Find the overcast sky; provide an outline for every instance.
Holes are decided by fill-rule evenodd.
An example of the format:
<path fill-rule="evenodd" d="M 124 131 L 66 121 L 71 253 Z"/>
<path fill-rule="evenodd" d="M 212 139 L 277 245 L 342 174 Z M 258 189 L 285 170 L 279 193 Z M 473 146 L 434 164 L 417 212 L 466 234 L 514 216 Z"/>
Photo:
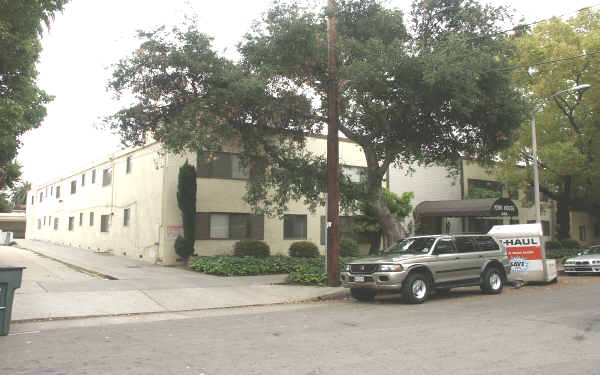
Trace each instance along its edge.
<path fill-rule="evenodd" d="M 43 50 L 38 67 L 40 87 L 55 96 L 55 100 L 47 106 L 48 114 L 40 128 L 28 132 L 22 138 L 23 146 L 19 152 L 18 161 L 24 166 L 22 179 L 40 184 L 74 170 L 118 149 L 120 145 L 118 137 L 100 128 L 101 118 L 117 111 L 120 107 L 106 90 L 111 65 L 134 50 L 138 42 L 135 38 L 135 30 L 148 30 L 160 25 L 174 25 L 182 22 L 186 14 L 195 14 L 198 18 L 201 30 L 214 37 L 214 46 L 229 57 L 235 57 L 235 46 L 250 26 L 271 4 L 271 0 L 221 0 L 217 1 L 169 0 L 106 0 L 100 1 L 70 0 L 63 13 L 59 14 L 42 40 Z M 546 0 L 487 0 L 493 5 L 508 5 L 515 9 L 516 21 L 523 17 L 528 22 L 566 14 L 572 16 L 578 10 L 587 6 L 597 6 L 600 0 L 574 0 L 568 1 Z M 402 0 L 389 0 L 390 5 L 407 10 L 412 1 Z"/>

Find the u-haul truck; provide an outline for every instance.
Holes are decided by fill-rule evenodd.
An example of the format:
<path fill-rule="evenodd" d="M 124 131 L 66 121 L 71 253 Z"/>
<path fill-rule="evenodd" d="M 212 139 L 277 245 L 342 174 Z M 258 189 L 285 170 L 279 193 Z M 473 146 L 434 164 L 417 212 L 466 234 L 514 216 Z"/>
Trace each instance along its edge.
<path fill-rule="evenodd" d="M 541 223 L 535 223 L 533 224 L 499 225 L 492 227 L 488 234 L 494 237 L 504 245 L 511 263 L 511 270 L 510 279 L 515 280 L 545 282 L 549 282 L 557 279 L 556 264 L 555 260 L 549 260 L 545 259 L 545 253 L 543 243 L 543 233 Z"/>

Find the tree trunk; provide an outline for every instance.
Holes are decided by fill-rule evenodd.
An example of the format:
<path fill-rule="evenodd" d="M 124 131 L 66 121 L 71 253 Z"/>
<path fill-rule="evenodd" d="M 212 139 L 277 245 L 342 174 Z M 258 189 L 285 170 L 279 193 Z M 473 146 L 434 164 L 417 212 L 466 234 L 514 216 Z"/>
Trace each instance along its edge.
<path fill-rule="evenodd" d="M 382 233 L 380 232 L 376 232 L 378 233 L 369 233 L 368 237 L 370 245 L 369 254 L 372 255 L 378 254 L 380 249 L 381 243 L 381 237 Z"/>
<path fill-rule="evenodd" d="M 557 201 L 557 217 L 558 231 L 557 238 L 561 240 L 570 238 L 570 200 L 571 180 L 571 176 L 565 176 L 564 190 L 563 192 Z"/>
<path fill-rule="evenodd" d="M 570 238 L 570 212 L 569 208 L 568 199 L 563 199 L 557 200 L 557 220 L 558 228 L 557 239 L 561 240 Z"/>
<path fill-rule="evenodd" d="M 383 232 L 388 244 L 391 244 L 397 242 L 405 237 L 405 232 L 397 217 L 392 215 L 384 200 L 383 200 L 381 188 L 379 188 L 379 192 L 376 194 L 372 203 L 372 207 L 376 216 L 382 225 Z"/>

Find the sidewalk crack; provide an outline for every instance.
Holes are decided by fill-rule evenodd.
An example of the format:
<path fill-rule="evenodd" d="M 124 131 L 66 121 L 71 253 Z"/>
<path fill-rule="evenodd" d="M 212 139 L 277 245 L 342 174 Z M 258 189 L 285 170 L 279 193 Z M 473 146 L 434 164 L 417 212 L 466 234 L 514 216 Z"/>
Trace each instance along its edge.
<path fill-rule="evenodd" d="M 148 297 L 148 298 L 159 306 L 162 307 L 165 311 L 169 311 L 169 308 L 168 308 L 159 302 L 150 295 L 143 290 L 139 289 L 138 289 L 141 293 Z"/>

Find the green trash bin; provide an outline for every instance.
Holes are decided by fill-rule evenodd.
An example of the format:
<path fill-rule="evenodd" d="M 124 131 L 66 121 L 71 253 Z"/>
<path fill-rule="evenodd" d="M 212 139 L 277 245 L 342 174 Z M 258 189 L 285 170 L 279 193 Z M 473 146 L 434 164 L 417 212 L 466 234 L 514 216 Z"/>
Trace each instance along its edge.
<path fill-rule="evenodd" d="M 26 267 L 14 267 L 0 266 L 0 336 L 4 336 L 8 335 L 11 318 L 12 307 L 14 294 L 14 290 L 20 288 L 22 277 L 22 270 Z"/>

